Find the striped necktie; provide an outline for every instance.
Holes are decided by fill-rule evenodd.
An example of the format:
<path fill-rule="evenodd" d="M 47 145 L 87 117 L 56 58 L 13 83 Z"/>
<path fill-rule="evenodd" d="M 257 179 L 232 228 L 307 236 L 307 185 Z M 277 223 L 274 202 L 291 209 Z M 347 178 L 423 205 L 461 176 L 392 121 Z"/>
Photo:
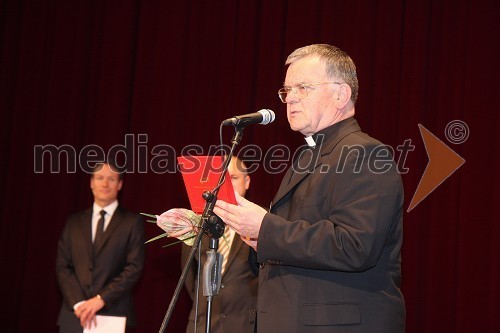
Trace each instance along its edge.
<path fill-rule="evenodd" d="M 231 244 L 230 233 L 230 228 L 226 226 L 224 233 L 224 237 L 219 238 L 219 245 L 218 252 L 222 254 L 223 256 L 223 261 L 222 266 L 221 273 L 224 273 L 227 263 Z"/>

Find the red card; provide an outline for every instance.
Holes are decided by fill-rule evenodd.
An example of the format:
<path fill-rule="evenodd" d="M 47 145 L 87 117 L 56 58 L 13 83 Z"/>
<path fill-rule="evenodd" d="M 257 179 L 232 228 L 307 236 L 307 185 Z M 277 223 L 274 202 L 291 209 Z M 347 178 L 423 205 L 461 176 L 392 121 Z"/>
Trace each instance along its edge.
<path fill-rule="evenodd" d="M 204 210 L 206 202 L 202 197 L 203 191 L 212 191 L 217 185 L 222 169 L 223 161 L 221 156 L 181 156 L 177 158 L 180 170 L 182 174 L 184 182 L 188 195 L 192 210 L 196 213 L 201 214 Z M 217 198 L 233 204 L 237 204 L 232 184 L 228 172 L 226 172 L 224 184 L 220 187 Z"/>

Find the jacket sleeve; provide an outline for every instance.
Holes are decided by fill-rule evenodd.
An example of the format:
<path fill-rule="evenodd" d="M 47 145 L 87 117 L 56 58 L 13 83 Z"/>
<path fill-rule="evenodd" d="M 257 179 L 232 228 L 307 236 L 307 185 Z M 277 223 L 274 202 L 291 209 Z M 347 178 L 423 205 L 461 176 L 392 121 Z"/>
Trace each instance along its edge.
<path fill-rule="evenodd" d="M 77 303 L 86 299 L 86 298 L 81 289 L 75 273 L 75 268 L 72 256 L 70 239 L 71 229 L 71 224 L 67 221 L 58 242 L 56 261 L 56 277 L 65 302 L 70 309 Z"/>

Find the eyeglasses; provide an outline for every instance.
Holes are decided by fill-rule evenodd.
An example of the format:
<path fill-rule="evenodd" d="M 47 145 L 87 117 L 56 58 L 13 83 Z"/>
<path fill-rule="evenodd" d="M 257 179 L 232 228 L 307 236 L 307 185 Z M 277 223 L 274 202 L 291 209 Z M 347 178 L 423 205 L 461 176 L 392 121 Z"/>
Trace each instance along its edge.
<path fill-rule="evenodd" d="M 278 90 L 278 95 L 280 99 L 283 103 L 287 103 L 286 100 L 287 96 L 291 93 L 295 93 L 298 99 L 306 98 L 308 94 L 308 90 L 313 90 L 312 86 L 328 84 L 343 84 L 340 82 L 324 82 L 322 83 L 300 83 L 292 87 L 288 86 L 285 86 Z"/>

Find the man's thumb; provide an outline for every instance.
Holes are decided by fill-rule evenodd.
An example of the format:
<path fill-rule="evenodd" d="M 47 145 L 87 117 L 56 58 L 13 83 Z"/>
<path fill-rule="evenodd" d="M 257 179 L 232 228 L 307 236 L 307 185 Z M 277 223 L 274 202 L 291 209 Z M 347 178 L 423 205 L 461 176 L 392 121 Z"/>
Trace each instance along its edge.
<path fill-rule="evenodd" d="M 241 196 L 235 191 L 235 195 L 236 201 L 239 206 L 246 206 L 246 203 L 249 201 L 245 199 L 245 198 Z"/>

